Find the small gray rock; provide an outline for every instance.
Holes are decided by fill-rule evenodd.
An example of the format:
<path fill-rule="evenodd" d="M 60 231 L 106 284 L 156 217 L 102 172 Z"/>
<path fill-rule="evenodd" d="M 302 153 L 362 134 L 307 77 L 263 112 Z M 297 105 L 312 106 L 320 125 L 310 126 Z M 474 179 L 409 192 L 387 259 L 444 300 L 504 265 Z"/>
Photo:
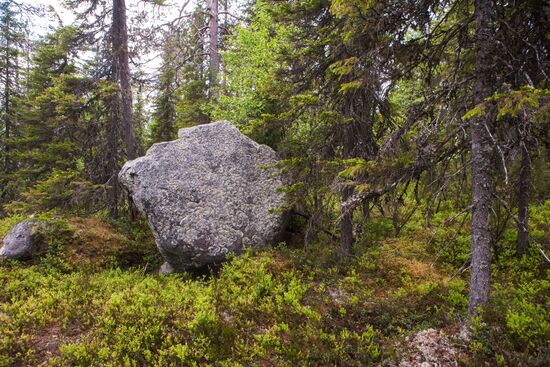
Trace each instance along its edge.
<path fill-rule="evenodd" d="M 179 130 L 179 140 L 152 145 L 145 156 L 126 163 L 120 172 L 119 177 L 121 183 L 129 193 L 136 206 L 149 222 L 159 250 L 167 263 L 163 268 L 178 271 L 220 262 L 231 252 L 239 253 L 244 246 L 262 247 L 277 240 L 283 229 L 284 220 L 282 212 L 273 210 L 287 204 L 284 195 L 279 189 L 284 185 L 275 168 L 261 168 L 276 164 L 279 160 L 276 153 L 267 146 L 258 144 L 242 134 L 230 123 L 222 121 Z"/>
<path fill-rule="evenodd" d="M 34 221 L 24 221 L 13 226 L 4 238 L 2 247 L 0 249 L 0 255 L 10 259 L 23 260 L 28 259 L 32 257 L 43 249 L 43 242 L 39 233 L 44 224 Z"/>
<path fill-rule="evenodd" d="M 162 275 L 168 275 L 174 272 L 174 270 L 168 262 L 164 262 L 161 266 L 159 270 L 159 274 Z"/>

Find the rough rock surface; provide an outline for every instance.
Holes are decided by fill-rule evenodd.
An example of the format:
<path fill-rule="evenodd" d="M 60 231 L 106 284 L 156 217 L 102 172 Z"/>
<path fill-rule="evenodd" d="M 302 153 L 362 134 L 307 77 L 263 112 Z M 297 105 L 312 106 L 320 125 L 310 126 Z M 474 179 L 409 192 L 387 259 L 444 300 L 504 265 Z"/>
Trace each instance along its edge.
<path fill-rule="evenodd" d="M 22 260 L 30 258 L 42 249 L 42 243 L 39 235 L 39 231 L 42 226 L 41 222 L 31 221 L 24 221 L 13 226 L 3 239 L 2 247 L 0 249 L 0 256 L 12 259 Z"/>
<path fill-rule="evenodd" d="M 138 209 L 148 220 L 160 252 L 168 263 L 163 266 L 162 272 L 179 271 L 219 262 L 230 252 L 239 253 L 244 246 L 264 246 L 276 240 L 283 228 L 283 214 L 271 211 L 285 204 L 284 194 L 276 190 L 284 184 L 274 168 L 265 169 L 279 160 L 276 154 L 270 147 L 258 144 L 240 133 L 238 129 L 229 123 L 222 121 L 179 130 L 179 139 L 153 145 L 145 156 L 126 163 L 119 174 L 120 182 L 128 191 Z"/>

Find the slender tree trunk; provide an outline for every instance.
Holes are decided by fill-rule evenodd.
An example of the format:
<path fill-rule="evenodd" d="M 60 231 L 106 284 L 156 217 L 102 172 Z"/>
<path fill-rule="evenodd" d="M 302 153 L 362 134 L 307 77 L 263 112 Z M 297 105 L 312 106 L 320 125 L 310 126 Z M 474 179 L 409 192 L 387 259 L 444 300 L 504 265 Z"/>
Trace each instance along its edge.
<path fill-rule="evenodd" d="M 340 222 L 340 229 L 341 235 L 340 244 L 342 253 L 347 256 L 353 255 L 353 211 L 349 209 L 344 209 L 343 205 Z M 343 140 L 343 157 L 344 159 L 352 157 L 354 139 L 352 126 L 351 122 L 346 124 L 343 128 L 344 139 Z M 346 202 L 353 194 L 353 188 L 346 185 L 342 190 L 342 203 Z M 349 115 L 349 113 L 345 113 L 344 116 Z"/>
<path fill-rule="evenodd" d="M 10 59 L 9 48 L 10 48 L 8 31 L 6 31 L 6 40 L 5 63 L 5 70 L 4 93 L 4 111 L 5 121 L 4 125 L 5 131 L 4 138 L 5 136 L 4 146 L 4 170 L 7 174 L 10 170 L 10 162 L 9 157 L 10 145 L 9 140 L 11 136 L 10 99 Z"/>
<path fill-rule="evenodd" d="M 397 191 L 395 191 L 392 196 L 393 196 L 393 204 L 392 202 L 393 207 L 392 222 L 394 229 L 395 236 L 398 237 L 400 233 L 399 214 L 399 200 Z"/>
<path fill-rule="evenodd" d="M 353 224 L 352 220 L 353 216 L 353 212 L 350 210 L 346 211 L 342 211 L 342 214 L 340 222 L 341 240 L 341 250 L 344 255 L 349 256 L 353 255 Z M 342 202 L 344 202 L 352 196 L 353 189 L 349 187 L 345 187 L 342 191 Z"/>
<path fill-rule="evenodd" d="M 118 217 L 119 188 L 118 183 L 119 161 L 124 153 L 119 148 L 121 139 L 124 146 L 127 160 L 132 160 L 141 155 L 142 149 L 136 134 L 136 128 L 133 116 L 131 77 L 129 65 L 128 42 L 127 21 L 125 0 L 113 0 L 111 34 L 111 55 L 112 81 L 118 84 L 118 92 L 111 105 L 110 129 L 108 140 L 108 145 L 110 153 L 109 162 L 109 170 L 110 174 L 108 196 L 110 216 Z M 130 210 L 132 211 L 131 201 Z"/>
<path fill-rule="evenodd" d="M 517 242 L 516 246 L 517 254 L 520 257 L 527 252 L 529 241 L 528 218 L 529 193 L 530 189 L 530 180 L 531 170 L 529 153 L 525 144 L 521 148 L 522 158 L 519 176 L 518 193 L 518 206 L 519 212 L 518 218 L 519 220 L 517 224 L 518 232 Z"/>
<path fill-rule="evenodd" d="M 30 33 L 30 30 L 27 30 L 26 35 L 26 46 L 25 51 L 26 67 L 26 71 L 25 75 L 28 76 L 30 75 L 31 63 L 32 45 Z M 25 94 L 29 92 L 31 82 L 29 77 L 25 77 L 25 90 L 24 92 Z"/>
<path fill-rule="evenodd" d="M 218 47 L 219 30 L 218 15 L 218 0 L 208 0 L 209 26 L 209 54 L 210 58 L 209 71 L 209 78 L 210 96 L 216 99 L 219 94 L 218 87 L 218 76 L 220 68 L 220 55 Z"/>
<path fill-rule="evenodd" d="M 472 202 L 473 206 L 472 221 L 472 230 L 471 273 L 469 303 L 469 314 L 474 314 L 477 307 L 485 305 L 488 301 L 490 290 L 490 280 L 491 246 L 492 242 L 489 225 L 489 217 L 491 205 L 491 144 L 489 135 L 487 130 L 491 128 L 490 120 L 491 118 L 489 112 L 482 116 L 476 117 L 473 121 L 471 133 L 472 139 Z M 491 94 L 491 71 L 490 46 L 492 41 L 490 21 L 491 13 L 491 0 L 474 0 L 475 9 L 474 13 L 476 28 L 475 80 L 473 88 L 474 102 L 478 104 Z"/>
<path fill-rule="evenodd" d="M 113 76 L 115 80 L 119 85 L 119 115 L 120 119 L 122 136 L 126 150 L 126 159 L 131 160 L 137 158 L 141 152 L 141 147 L 136 135 L 136 129 L 134 125 L 132 98 L 131 79 L 129 65 L 127 22 L 125 0 L 113 0 L 112 37 Z"/>
<path fill-rule="evenodd" d="M 225 0 L 224 3 L 224 22 L 223 41 L 222 46 L 226 41 L 229 33 L 228 32 L 229 22 L 228 24 L 229 6 L 229 0 Z M 226 66 L 223 66 L 224 68 L 222 72 L 222 76 L 223 78 L 221 84 L 222 90 L 225 95 L 227 92 L 227 73 L 225 67 Z M 220 71 L 222 66 L 220 63 Z"/>
<path fill-rule="evenodd" d="M 372 128 L 374 119 L 374 105 L 373 100 L 367 92 L 363 94 L 348 94 L 343 101 L 342 115 L 346 118 L 351 120 L 342 127 L 343 131 L 343 146 L 342 155 L 344 159 L 360 156 L 370 160 L 374 153 L 376 145 L 373 140 Z M 341 211 L 340 228 L 341 238 L 340 242 L 341 250 L 344 255 L 350 256 L 354 254 L 353 247 L 354 242 L 353 229 L 353 218 L 354 210 L 349 208 Z M 342 203 L 344 203 L 353 196 L 354 188 L 346 184 L 342 190 Z"/>
<path fill-rule="evenodd" d="M 318 240 L 319 225 L 321 213 L 320 212 L 320 200 L 318 195 L 314 193 L 313 198 L 313 202 L 314 202 L 312 214 L 308 221 L 305 235 L 304 240 L 306 245 L 317 242 Z"/>
<path fill-rule="evenodd" d="M 110 153 L 109 156 L 108 168 L 111 176 L 108 182 L 109 185 L 107 190 L 109 215 L 114 218 L 118 217 L 119 184 L 118 181 L 118 173 L 120 169 L 119 164 L 119 140 L 118 127 L 116 123 L 116 114 L 112 113 L 115 118 L 111 118 L 110 127 L 110 131 L 108 137 L 108 148 Z"/>

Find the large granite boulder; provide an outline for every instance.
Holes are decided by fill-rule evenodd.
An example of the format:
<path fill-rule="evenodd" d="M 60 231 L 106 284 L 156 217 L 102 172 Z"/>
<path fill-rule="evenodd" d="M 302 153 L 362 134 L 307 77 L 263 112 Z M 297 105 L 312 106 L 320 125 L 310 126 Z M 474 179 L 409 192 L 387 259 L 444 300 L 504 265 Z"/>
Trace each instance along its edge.
<path fill-rule="evenodd" d="M 167 262 L 161 267 L 162 272 L 180 271 L 220 262 L 230 252 L 238 253 L 246 246 L 262 247 L 277 240 L 283 229 L 284 217 L 279 209 L 286 204 L 284 194 L 279 189 L 284 185 L 275 168 L 267 168 L 279 162 L 276 153 L 267 146 L 258 144 L 240 133 L 238 129 L 229 123 L 223 121 L 179 130 L 179 139 L 153 145 L 144 156 L 126 163 L 119 173 L 119 180 L 128 192 L 138 209 L 147 219 L 155 237 L 158 249 Z"/>
<path fill-rule="evenodd" d="M 17 224 L 11 228 L 2 241 L 2 246 L 0 249 L 0 256 L 2 256 L 10 259 L 23 260 L 28 259 L 41 252 L 44 248 L 44 242 L 41 233 L 41 231 L 44 227 L 42 223 L 35 221 L 25 221 Z"/>

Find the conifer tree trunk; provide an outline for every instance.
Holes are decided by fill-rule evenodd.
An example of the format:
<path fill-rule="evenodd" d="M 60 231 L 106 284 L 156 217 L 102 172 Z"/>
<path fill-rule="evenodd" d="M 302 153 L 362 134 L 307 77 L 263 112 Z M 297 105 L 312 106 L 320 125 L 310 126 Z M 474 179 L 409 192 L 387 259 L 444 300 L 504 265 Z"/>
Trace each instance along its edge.
<path fill-rule="evenodd" d="M 470 282 L 469 314 L 474 314 L 477 307 L 485 305 L 488 301 L 490 290 L 490 280 L 491 246 L 492 242 L 489 225 L 489 217 L 491 206 L 491 143 L 489 134 L 491 114 L 487 114 L 474 118 L 471 131 L 472 147 L 472 202 L 473 206 L 472 223 L 471 276 Z M 473 89 L 474 102 L 478 104 L 491 94 L 491 69 L 490 46 L 492 41 L 491 34 L 491 0 L 474 0 L 474 13 L 476 29 L 475 79 Z"/>
<path fill-rule="evenodd" d="M 353 214 L 351 210 L 341 212 L 342 216 L 340 220 L 340 224 L 341 238 L 340 242 L 341 244 L 341 250 L 344 255 L 349 256 L 353 255 L 353 221 L 352 223 Z M 352 196 L 353 189 L 349 187 L 345 187 L 342 192 L 342 202 L 344 202 Z"/>
<path fill-rule="evenodd" d="M 516 248 L 517 255 L 520 257 L 527 252 L 529 241 L 528 218 L 529 193 L 530 187 L 530 180 L 531 170 L 529 153 L 525 144 L 521 148 L 522 157 L 519 175 L 518 194 L 518 207 L 519 211 L 517 227 L 518 229 L 518 234 Z"/>
<path fill-rule="evenodd" d="M 130 76 L 128 48 L 128 41 L 126 9 L 125 0 L 113 0 L 112 37 L 113 76 L 115 80 L 119 85 L 119 112 L 122 136 L 126 150 L 126 159 L 131 160 L 137 158 L 140 154 L 141 149 L 136 134 L 133 117 L 132 94 Z"/>
<path fill-rule="evenodd" d="M 340 222 L 340 244 L 342 253 L 346 256 L 350 256 L 353 255 L 353 211 L 342 206 L 342 210 Z M 344 159 L 351 158 L 354 150 L 355 138 L 353 130 L 353 122 L 348 122 L 343 127 L 343 149 L 342 154 Z M 348 118 L 351 114 L 353 100 L 350 100 L 354 97 L 347 96 L 342 114 Z M 353 188 L 346 184 L 342 190 L 342 203 L 346 202 L 353 194 Z"/>
<path fill-rule="evenodd" d="M 121 139 L 124 146 L 127 160 L 136 159 L 141 153 L 141 145 L 137 137 L 133 114 L 131 79 L 129 64 L 127 23 L 125 0 L 113 0 L 111 34 L 111 60 L 112 81 L 118 84 L 118 93 L 112 102 L 111 109 L 110 126 L 108 146 L 110 153 L 110 157 L 108 165 L 111 176 L 109 181 L 110 187 L 108 192 L 109 210 L 112 217 L 118 216 L 118 207 L 119 193 L 118 184 L 119 160 L 122 158 L 119 147 Z"/>
<path fill-rule="evenodd" d="M 9 51 L 10 47 L 9 40 L 9 34 L 6 35 L 5 65 L 4 95 L 4 114 L 5 118 L 4 125 L 5 132 L 4 135 L 4 170 L 6 174 L 10 171 L 9 152 L 10 148 L 8 140 L 9 140 L 11 132 L 10 107 L 10 83 L 9 85 L 10 77 L 10 56 Z M 8 33 L 9 29 L 4 32 Z"/>
<path fill-rule="evenodd" d="M 109 151 L 108 171 L 111 175 L 108 184 L 108 189 L 107 193 L 108 199 L 108 207 L 110 216 L 114 218 L 118 217 L 118 206 L 119 194 L 118 173 L 120 169 L 119 162 L 119 136 L 117 120 L 117 114 L 112 110 L 109 125 L 110 131 L 109 131 L 107 144 Z"/>
<path fill-rule="evenodd" d="M 229 9 L 229 0 L 225 0 L 224 3 L 224 20 L 223 31 L 222 36 L 224 40 L 228 37 L 228 30 L 229 25 L 228 21 Z M 227 73 L 225 69 L 222 72 L 221 89 L 224 93 L 224 94 L 227 93 Z M 221 57 L 220 60 L 220 71 L 222 67 L 221 62 Z"/>
<path fill-rule="evenodd" d="M 210 58 L 209 71 L 210 96 L 216 99 L 219 93 L 217 89 L 218 85 L 218 76 L 220 68 L 220 56 L 218 46 L 219 27 L 218 18 L 218 0 L 208 0 L 209 26 L 209 54 Z"/>

